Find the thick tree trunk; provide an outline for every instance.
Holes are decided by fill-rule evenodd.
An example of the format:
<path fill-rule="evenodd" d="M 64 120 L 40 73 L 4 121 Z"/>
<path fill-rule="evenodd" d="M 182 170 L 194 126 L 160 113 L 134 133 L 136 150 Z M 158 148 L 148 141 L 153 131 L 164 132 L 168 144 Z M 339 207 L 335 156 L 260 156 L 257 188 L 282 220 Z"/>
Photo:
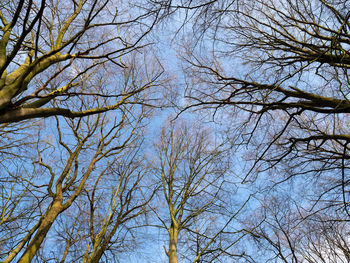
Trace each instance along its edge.
<path fill-rule="evenodd" d="M 171 227 L 169 230 L 169 246 L 168 250 L 167 255 L 169 259 L 169 263 L 177 263 L 177 248 L 178 234 L 178 230 L 176 227 L 172 226 Z"/>
<path fill-rule="evenodd" d="M 104 250 L 102 249 L 98 249 L 98 250 L 93 252 L 91 256 L 89 258 L 87 262 L 90 263 L 98 263 L 100 260 L 103 254 Z"/>
<path fill-rule="evenodd" d="M 60 201 L 55 201 L 52 206 L 48 211 L 37 232 L 25 251 L 21 258 L 19 259 L 18 263 L 30 263 L 37 252 L 55 220 L 59 214 L 63 211 L 63 207 Z"/>

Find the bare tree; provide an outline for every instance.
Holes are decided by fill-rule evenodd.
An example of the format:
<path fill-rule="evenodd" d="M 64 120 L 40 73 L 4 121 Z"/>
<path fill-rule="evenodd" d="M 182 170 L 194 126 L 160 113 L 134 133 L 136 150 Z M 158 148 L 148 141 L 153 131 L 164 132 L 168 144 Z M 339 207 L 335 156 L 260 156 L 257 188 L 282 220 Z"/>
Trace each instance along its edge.
<path fill-rule="evenodd" d="M 44 242 L 50 243 L 54 240 L 53 229 L 57 229 L 57 218 L 61 223 L 61 227 L 70 230 L 56 240 L 62 240 L 56 243 L 65 247 L 61 261 L 70 259 L 80 261 L 85 257 L 88 262 L 97 262 L 104 254 L 118 246 L 115 236 L 128 220 L 133 220 L 144 212 L 143 205 L 148 201 L 138 197 L 141 185 L 133 179 L 142 178 L 142 167 L 137 167 L 137 161 L 129 162 L 131 166 L 122 168 L 123 162 L 127 162 L 127 153 L 138 147 L 145 123 L 151 113 L 147 107 L 141 104 L 122 104 L 111 114 L 106 113 L 75 119 L 56 117 L 55 122 L 51 119 L 41 123 L 40 127 L 30 140 L 29 150 L 23 152 L 23 159 L 19 157 L 20 149 L 16 150 L 18 154 L 13 160 L 9 158 L 3 160 L 1 164 L 7 168 L 8 177 L 4 172 L 1 177 L 4 183 L 4 187 L 1 197 L 3 216 L 1 227 L 1 245 L 5 244 L 5 249 L 1 251 L 2 262 L 30 262 L 34 259 L 47 260 L 57 257 L 58 250 L 51 251 L 55 257 L 39 250 L 49 251 Z M 156 68 L 152 68 L 152 64 L 142 68 L 135 65 L 143 62 L 141 53 L 137 60 L 135 56 L 130 57 L 133 66 L 113 73 L 120 73 L 119 78 L 113 78 L 125 91 L 130 86 L 136 88 L 142 86 L 151 79 L 151 74 L 157 74 Z M 83 211 L 78 205 L 89 202 L 90 219 L 86 221 L 71 210 Z M 92 96 L 89 101 L 90 105 L 104 106 L 98 98 Z M 105 218 L 105 222 L 101 226 L 96 214 L 110 215 Z M 86 246 L 86 250 L 80 252 L 73 247 L 78 244 Z M 106 177 L 115 183 L 114 187 L 106 186 L 107 182 Z M 100 79 L 100 87 L 110 80 Z M 148 98 L 138 97 L 139 102 Z M 66 226 L 74 221 L 72 228 Z M 112 205 L 103 206 L 107 201 Z M 77 220 L 71 220 L 68 214 Z M 23 124 L 17 124 L 13 127 L 18 127 Z M 28 132 L 36 130 L 28 128 Z M 101 197 L 106 202 L 101 203 Z M 89 245 L 89 239 L 94 242 Z M 142 96 L 149 96 L 145 92 Z"/>
<path fill-rule="evenodd" d="M 140 103 L 135 95 L 143 92 L 150 87 L 147 83 L 143 86 L 129 86 L 128 90 L 123 90 L 113 81 L 103 88 L 99 86 L 99 78 L 106 78 L 111 76 L 107 73 L 120 68 L 133 67 L 123 58 L 127 54 L 140 49 L 148 44 L 145 38 L 157 21 L 158 11 L 154 9 L 140 8 L 136 5 L 122 1 L 73 0 L 57 1 L 46 0 L 36 1 L 29 0 L 17 1 L 6 0 L 0 3 L 0 28 L 1 32 L 0 47 L 0 123 L 12 122 L 41 117 L 57 116 L 58 115 L 73 118 L 104 112 L 118 108 L 121 104 L 130 103 Z M 89 103 L 91 97 L 99 98 L 98 102 L 109 102 L 102 105 Z M 153 81 L 160 76 L 154 76 Z"/>
<path fill-rule="evenodd" d="M 254 247 L 255 255 L 259 262 L 308 262 L 312 263 L 321 262 L 349 262 L 349 237 L 348 233 L 349 227 L 348 222 L 344 218 L 344 211 L 334 210 L 333 211 L 323 209 L 320 211 L 311 213 L 299 204 L 306 200 L 292 198 L 291 194 L 281 193 L 263 199 L 261 208 L 255 211 L 253 219 L 247 219 L 247 221 L 253 223 L 258 218 L 263 218 L 264 223 L 254 230 L 251 234 L 250 246 Z"/>
<path fill-rule="evenodd" d="M 347 88 L 348 84 L 346 58 L 348 54 L 347 45 L 348 16 L 343 14 L 347 3 L 340 1 L 333 4 L 322 1 L 286 1 L 282 3 L 271 1 L 240 2 L 239 9 L 227 11 L 227 26 L 221 24 L 218 30 L 226 36 L 213 39 L 217 44 L 214 60 L 189 53 L 189 62 L 194 74 L 193 88 L 188 90 L 189 97 L 196 101 L 193 106 L 200 105 L 217 108 L 224 107 L 234 107 L 248 112 L 241 115 L 250 125 L 252 132 L 246 134 L 243 140 L 249 141 L 254 140 L 254 131 L 262 131 L 266 133 L 266 140 L 261 141 L 256 163 L 267 164 L 262 169 L 273 167 L 280 162 L 297 157 L 301 159 L 299 165 L 309 161 L 316 152 L 321 160 L 330 159 L 339 165 L 332 166 L 340 169 L 342 159 L 346 159 L 347 141 L 345 117 L 348 112 Z M 225 65 L 228 61 L 223 60 L 220 66 L 220 53 L 224 53 L 225 59 L 232 58 L 231 63 L 244 63 L 250 65 L 234 71 Z M 262 138 L 257 134 L 258 141 Z"/>
<path fill-rule="evenodd" d="M 159 140 L 155 145 L 156 157 L 153 164 L 155 177 L 159 180 L 159 192 L 156 205 L 159 209 L 153 209 L 160 224 L 159 226 L 167 231 L 168 248 L 163 247 L 170 263 L 178 262 L 178 257 L 183 253 L 182 258 L 194 262 L 211 262 L 223 254 L 227 253 L 240 238 L 245 235 L 246 231 L 238 231 L 234 234 L 226 232 L 228 228 L 232 228 L 237 216 L 246 203 L 240 203 L 237 210 L 232 212 L 233 207 L 227 206 L 228 198 L 224 198 L 226 187 L 225 174 L 228 168 L 225 162 L 225 151 L 221 146 L 215 144 L 207 130 L 188 126 L 184 124 L 171 124 L 162 130 Z M 231 234 L 229 241 L 225 240 L 225 234 Z"/>
<path fill-rule="evenodd" d="M 131 155 L 123 160 L 116 163 L 116 167 L 110 171 L 109 177 L 115 175 L 118 181 L 114 182 L 114 189 L 110 198 L 109 203 L 109 209 L 101 210 L 104 206 L 102 202 L 108 201 L 104 199 L 105 194 L 96 183 L 89 199 L 90 203 L 90 238 L 92 246 L 92 252 L 85 262 L 101 262 L 101 256 L 108 251 L 113 254 L 113 248 L 117 253 L 126 250 L 132 251 L 138 240 L 134 238 L 132 232 L 140 227 L 140 223 L 136 220 L 141 215 L 145 216 L 146 212 L 146 205 L 153 195 L 154 191 L 150 191 L 146 197 L 144 192 L 146 188 L 143 182 L 143 178 L 147 171 L 147 169 L 135 155 L 135 152 Z M 99 198 L 96 198 L 99 190 L 101 193 Z M 101 218 L 105 219 L 101 225 Z"/>
<path fill-rule="evenodd" d="M 38 262 L 44 260 L 49 261 L 54 258 L 57 262 L 108 262 L 114 258 L 119 258 L 124 254 L 135 252 L 138 243 L 142 243 L 134 236 L 137 236 L 136 230 L 140 228 L 142 224 L 141 215 L 143 218 L 146 214 L 146 206 L 154 191 L 146 191 L 146 187 L 143 178 L 146 173 L 147 169 L 141 162 L 138 149 L 140 146 L 139 142 L 134 145 L 138 147 L 127 150 L 112 161 L 110 166 L 106 167 L 90 183 L 85 185 L 84 192 L 79 196 L 70 209 L 68 209 L 59 216 L 56 223 L 53 227 L 54 231 L 47 240 L 47 244 L 44 244 L 39 252 Z M 50 247 L 50 239 L 54 239 L 57 247 Z"/>
<path fill-rule="evenodd" d="M 268 189 L 280 187 L 278 191 L 267 191 L 275 198 L 286 190 L 298 194 L 297 211 L 305 211 L 304 215 L 288 213 L 288 206 L 282 206 L 285 222 L 299 219 L 304 223 L 297 226 L 282 224 L 281 218 L 275 218 L 274 227 L 279 228 L 279 236 L 273 238 L 267 233 L 270 244 L 276 251 L 276 245 L 281 245 L 278 261 L 285 257 L 287 262 L 300 261 L 293 253 L 306 253 L 305 244 L 301 246 L 295 233 L 302 231 L 308 233 L 309 245 L 316 246 L 316 242 L 312 243 L 314 232 L 306 232 L 316 217 L 325 225 L 340 224 L 342 229 L 348 229 L 349 207 L 349 125 L 348 121 L 350 84 L 348 76 L 349 60 L 349 41 L 350 17 L 348 1 L 325 1 L 321 0 L 281 1 L 267 0 L 269 1 L 238 1 L 234 8 L 222 9 L 222 19 L 206 33 L 206 41 L 212 40 L 211 45 L 206 42 L 202 46 L 194 45 L 189 41 L 185 44 L 184 66 L 188 75 L 187 95 L 189 99 L 189 107 L 214 110 L 216 119 L 222 118 L 226 121 L 232 119 L 230 132 L 233 143 L 239 146 L 245 145 L 249 148 L 244 156 L 250 164 L 242 178 L 242 183 L 253 182 Z M 348 242 L 347 238 L 342 239 L 342 250 L 334 249 L 335 243 L 330 242 L 330 236 L 320 235 L 319 239 L 328 240 L 328 248 L 320 246 L 313 250 L 339 252 L 331 260 L 346 260 Z M 276 210 L 267 210 L 268 216 L 274 217 Z M 334 231 L 334 240 L 340 232 Z M 287 250 L 288 258 L 282 251 Z M 316 257 L 313 261 L 322 260 Z M 319 227 L 315 222 L 315 228 Z"/>
<path fill-rule="evenodd" d="M 119 121 L 116 119 L 109 124 L 106 121 L 107 116 L 98 116 L 95 121 L 87 119 L 86 122 L 79 120 L 76 122 L 67 121 L 66 126 L 57 119 L 57 125 L 59 141 L 59 148 L 67 155 L 61 155 L 62 160 L 62 164 L 55 163 L 46 159 L 51 155 L 45 155 L 51 147 L 45 147 L 42 143 L 38 148 L 38 159 L 35 166 L 39 166 L 36 170 L 35 177 L 30 178 L 29 187 L 26 191 L 29 191 L 33 198 L 37 199 L 37 204 L 31 212 L 31 219 L 27 218 L 26 227 L 22 234 L 18 234 L 7 240 L 11 245 L 10 249 L 5 255 L 3 262 L 10 262 L 20 257 L 17 262 L 30 262 L 37 253 L 48 234 L 58 216 L 71 207 L 74 202 L 84 191 L 91 180 L 97 182 L 108 170 L 113 165 L 114 161 L 109 161 L 124 150 L 133 138 L 133 130 L 135 127 L 130 130 L 129 135 L 123 135 L 126 125 L 129 125 L 125 116 Z M 71 128 L 73 138 L 68 138 L 69 142 L 65 142 L 64 135 L 67 131 L 66 128 Z M 16 210 L 22 210 L 22 204 L 16 206 Z M 97 169 L 98 163 L 104 163 L 103 167 Z M 100 139 L 96 140 L 96 134 L 100 134 Z M 9 230 L 2 232 L 5 237 L 10 229 Z M 96 242 L 102 242 L 97 237 Z M 15 217 L 15 222 L 19 223 Z M 74 137 L 75 143 L 72 142 Z"/>

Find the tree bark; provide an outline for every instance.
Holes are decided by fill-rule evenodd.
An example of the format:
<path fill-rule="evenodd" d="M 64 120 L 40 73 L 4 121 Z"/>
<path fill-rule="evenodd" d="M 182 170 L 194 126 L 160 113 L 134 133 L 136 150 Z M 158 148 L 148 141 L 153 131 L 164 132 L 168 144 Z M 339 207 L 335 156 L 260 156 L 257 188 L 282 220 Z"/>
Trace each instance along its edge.
<path fill-rule="evenodd" d="M 169 246 L 168 250 L 167 255 L 169 259 L 169 263 L 177 263 L 177 249 L 178 235 L 179 231 L 178 231 L 177 227 L 176 227 L 172 225 L 169 230 Z"/>
<path fill-rule="evenodd" d="M 19 260 L 18 263 L 30 263 L 37 252 L 51 227 L 58 215 L 64 210 L 63 206 L 60 201 L 54 201 L 52 205 L 52 206 L 48 211 L 44 219 L 35 236 L 28 246 L 24 253 Z"/>

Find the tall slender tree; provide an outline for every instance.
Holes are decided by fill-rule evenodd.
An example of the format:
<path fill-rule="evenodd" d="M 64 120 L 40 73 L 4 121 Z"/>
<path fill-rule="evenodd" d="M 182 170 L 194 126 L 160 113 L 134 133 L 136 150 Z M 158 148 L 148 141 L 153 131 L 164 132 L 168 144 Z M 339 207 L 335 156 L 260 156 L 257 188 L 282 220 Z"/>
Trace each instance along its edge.
<path fill-rule="evenodd" d="M 183 123 L 172 123 L 162 129 L 159 140 L 155 144 L 156 156 L 153 161 L 153 168 L 155 177 L 159 182 L 159 192 L 156 205 L 161 209 L 153 209 L 159 222 L 159 227 L 167 230 L 167 248 L 164 247 L 169 263 L 176 263 L 181 258 L 190 262 L 205 262 L 213 261 L 223 255 L 229 255 L 231 250 L 235 251 L 236 247 L 231 247 L 247 232 L 243 231 L 228 234 L 228 229 L 233 229 L 239 213 L 246 203 L 240 203 L 233 213 L 234 207 L 225 208 L 225 202 L 229 203 L 229 199 L 234 196 L 227 196 L 227 192 L 225 175 L 228 169 L 227 162 L 223 145 L 216 145 L 209 132 L 202 127 L 196 128 L 192 122 L 192 127 Z M 225 240 L 227 233 L 229 238 Z"/>

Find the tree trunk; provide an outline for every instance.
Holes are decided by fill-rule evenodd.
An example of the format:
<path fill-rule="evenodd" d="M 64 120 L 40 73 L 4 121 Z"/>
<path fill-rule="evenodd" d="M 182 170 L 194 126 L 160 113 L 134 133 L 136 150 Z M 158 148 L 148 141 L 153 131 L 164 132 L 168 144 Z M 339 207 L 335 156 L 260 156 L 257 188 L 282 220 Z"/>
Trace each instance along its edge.
<path fill-rule="evenodd" d="M 178 230 L 176 227 L 172 226 L 171 227 L 169 230 L 169 246 L 168 250 L 167 255 L 169 259 L 169 263 L 177 263 L 177 248 L 178 234 Z"/>
<path fill-rule="evenodd" d="M 62 202 L 56 201 L 48 211 L 37 232 L 25 251 L 21 258 L 19 259 L 18 263 L 30 263 L 37 252 L 51 227 L 58 215 L 63 211 L 63 207 L 61 203 Z"/>

